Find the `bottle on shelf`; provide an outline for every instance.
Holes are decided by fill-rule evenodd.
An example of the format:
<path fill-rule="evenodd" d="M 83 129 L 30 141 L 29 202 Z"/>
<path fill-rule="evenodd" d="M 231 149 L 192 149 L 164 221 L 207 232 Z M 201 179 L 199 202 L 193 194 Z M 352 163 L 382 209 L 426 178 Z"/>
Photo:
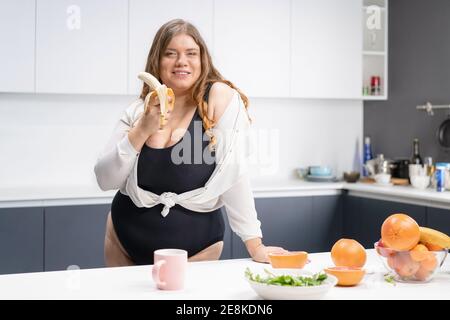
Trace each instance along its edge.
<path fill-rule="evenodd" d="M 372 159 L 373 159 L 373 155 L 372 151 L 371 140 L 369 136 L 366 136 L 364 140 L 364 154 L 363 158 L 364 160 L 364 164 L 366 164 L 366 162 Z M 368 175 L 369 177 L 369 173 L 365 166 L 363 166 L 363 176 L 367 177 Z"/>
<path fill-rule="evenodd" d="M 381 95 L 381 81 L 380 76 L 372 76 L 371 79 L 371 95 L 376 95 L 374 96 Z"/>
<path fill-rule="evenodd" d="M 413 155 L 411 160 L 411 164 L 423 164 L 422 157 L 421 159 L 419 148 L 419 139 L 417 138 L 416 137 L 413 141 Z"/>

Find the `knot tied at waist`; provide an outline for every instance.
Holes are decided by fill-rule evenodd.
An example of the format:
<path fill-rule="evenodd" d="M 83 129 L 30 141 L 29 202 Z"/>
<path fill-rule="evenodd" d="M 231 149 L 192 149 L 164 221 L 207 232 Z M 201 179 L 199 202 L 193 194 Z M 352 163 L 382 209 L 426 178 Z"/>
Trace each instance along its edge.
<path fill-rule="evenodd" d="M 167 216 L 170 210 L 177 202 L 177 195 L 176 193 L 168 192 L 164 192 L 158 197 L 157 204 L 163 204 L 164 206 L 163 211 L 162 209 L 161 214 L 164 218 L 165 217 Z"/>

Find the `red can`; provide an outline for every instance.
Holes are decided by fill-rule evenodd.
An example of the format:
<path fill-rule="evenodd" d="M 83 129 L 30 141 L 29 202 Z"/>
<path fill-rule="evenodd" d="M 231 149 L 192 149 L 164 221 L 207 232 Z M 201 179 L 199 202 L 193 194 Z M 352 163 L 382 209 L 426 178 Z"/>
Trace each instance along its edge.
<path fill-rule="evenodd" d="M 372 76 L 371 79 L 371 86 L 374 87 L 380 86 L 380 76 Z"/>

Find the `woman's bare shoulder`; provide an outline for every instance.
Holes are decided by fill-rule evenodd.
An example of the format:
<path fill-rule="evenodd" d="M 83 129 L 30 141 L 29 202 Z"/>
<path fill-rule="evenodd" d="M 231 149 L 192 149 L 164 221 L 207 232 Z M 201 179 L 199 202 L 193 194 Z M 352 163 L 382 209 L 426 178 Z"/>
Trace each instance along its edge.
<path fill-rule="evenodd" d="M 208 117 L 214 119 L 217 123 L 221 117 L 232 100 L 233 96 L 236 91 L 226 84 L 222 82 L 215 82 L 212 86 L 210 90 L 209 96 L 208 111 Z"/>

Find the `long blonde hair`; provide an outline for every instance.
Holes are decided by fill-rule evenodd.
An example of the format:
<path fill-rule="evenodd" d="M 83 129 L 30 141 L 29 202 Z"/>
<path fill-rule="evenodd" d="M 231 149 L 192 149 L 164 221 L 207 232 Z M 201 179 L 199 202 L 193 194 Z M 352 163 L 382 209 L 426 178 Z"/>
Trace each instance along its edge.
<path fill-rule="evenodd" d="M 200 76 L 198 80 L 194 85 L 192 91 L 192 98 L 198 107 L 200 115 L 202 119 L 203 126 L 210 139 L 210 147 L 215 147 L 216 140 L 211 130 L 215 125 L 214 119 L 208 119 L 207 104 L 203 98 L 208 84 L 216 82 L 222 82 L 226 84 L 237 91 L 242 99 L 246 110 L 249 105 L 248 98 L 231 82 L 225 79 L 214 66 L 206 44 L 195 26 L 185 20 L 179 19 L 174 19 L 162 25 L 155 35 L 151 48 L 148 55 L 145 71 L 155 76 L 161 83 L 159 64 L 165 50 L 174 36 L 181 34 L 185 34 L 191 36 L 196 43 L 200 48 L 201 70 Z M 144 82 L 140 97 L 143 101 L 149 92 L 149 86 Z"/>

